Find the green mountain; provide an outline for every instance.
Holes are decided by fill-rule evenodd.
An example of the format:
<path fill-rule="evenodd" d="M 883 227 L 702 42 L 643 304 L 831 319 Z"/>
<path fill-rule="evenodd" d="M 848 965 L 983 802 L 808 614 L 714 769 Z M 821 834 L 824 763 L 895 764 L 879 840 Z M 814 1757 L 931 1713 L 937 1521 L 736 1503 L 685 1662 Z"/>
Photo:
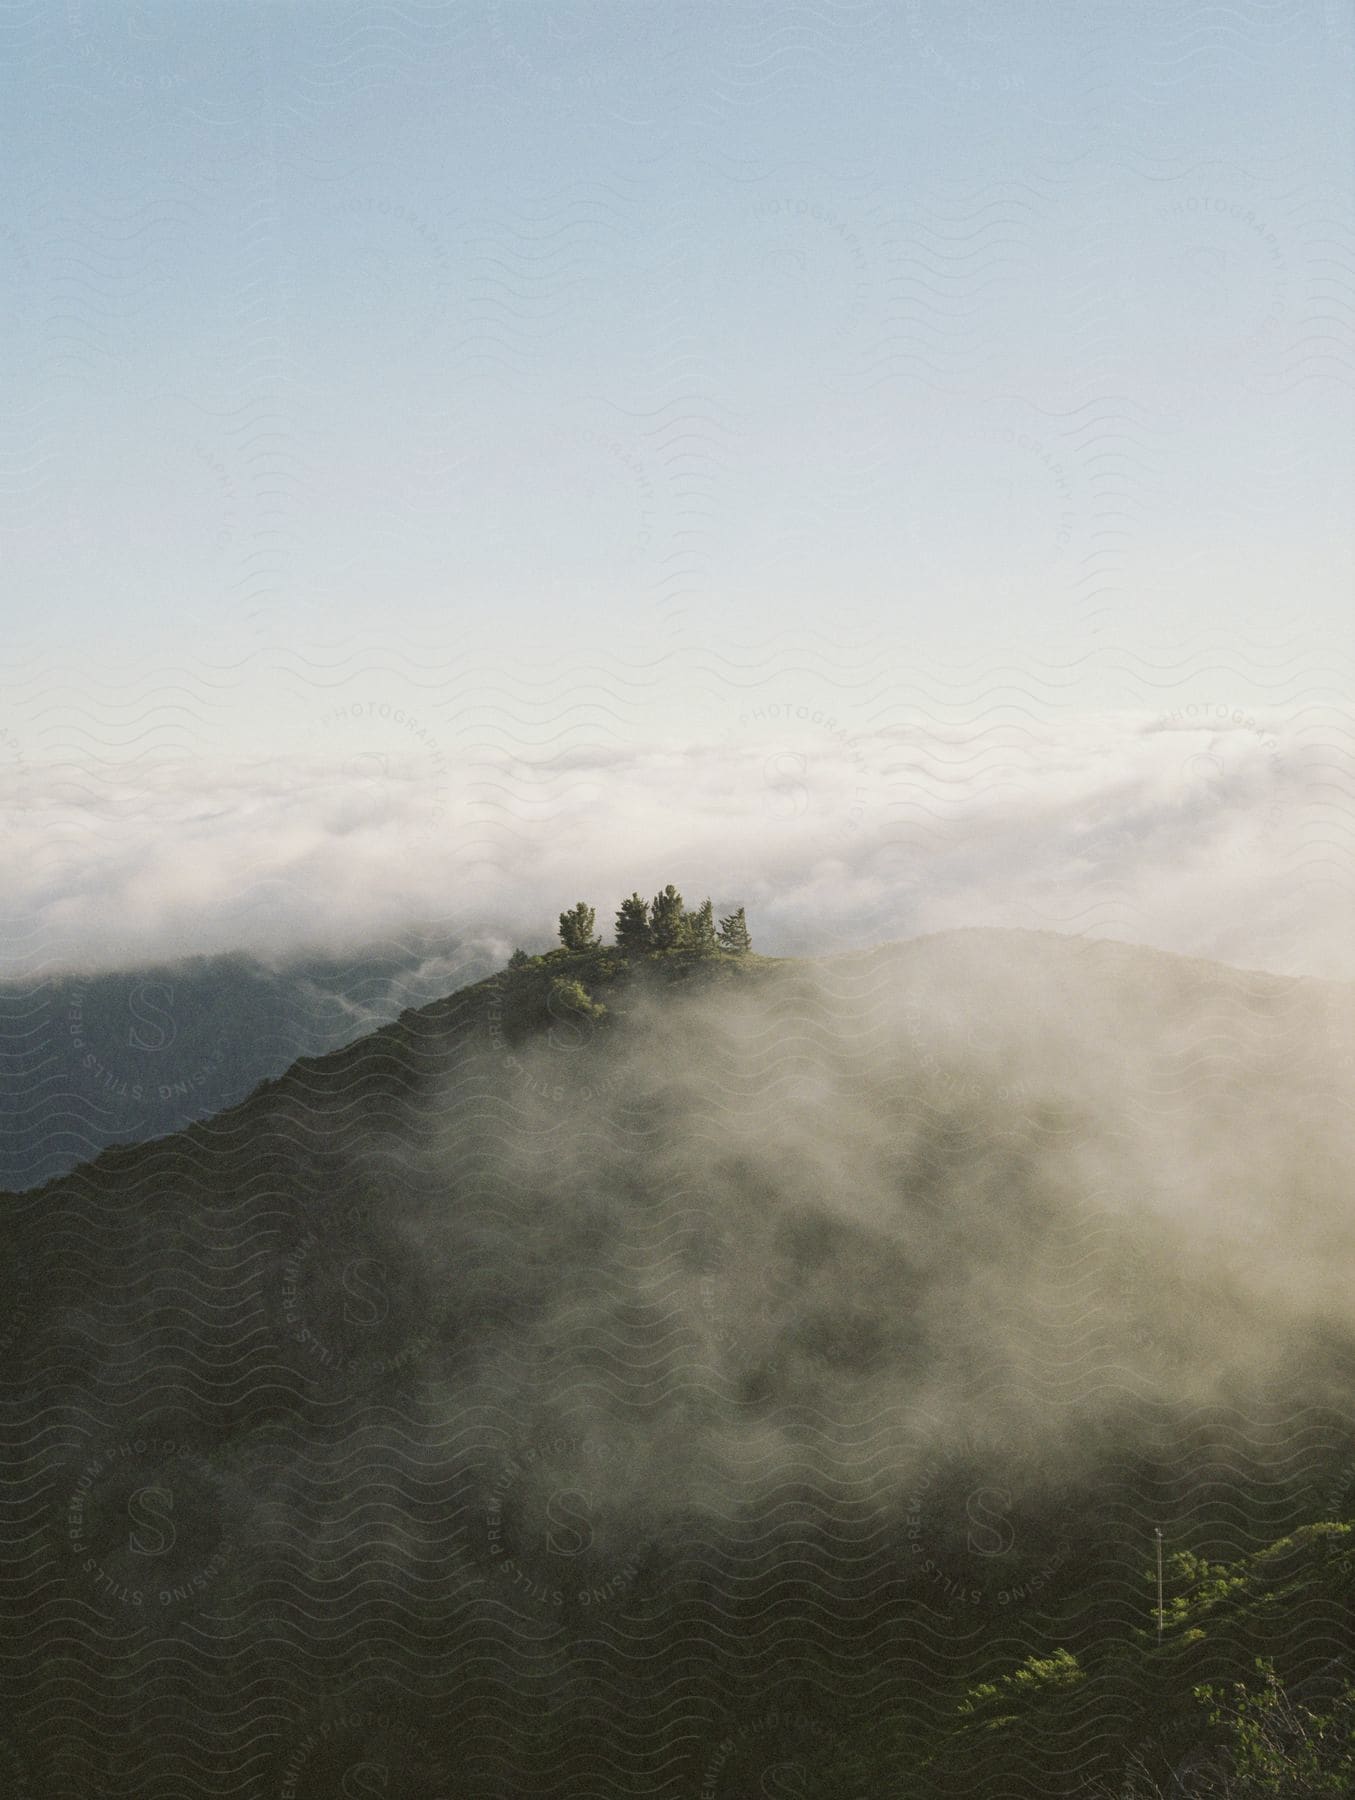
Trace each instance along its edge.
<path fill-rule="evenodd" d="M 0 1674 L 11 1787 L 36 1793 L 319 1795 L 968 1795 L 1093 1793 L 1145 1756 L 1197 1756 L 1194 1686 L 1244 1677 L 1267 1655 L 1289 1687 L 1327 1678 L 1350 1652 L 1347 1537 L 1313 1525 L 1351 1514 L 1351 1017 L 1347 990 L 1042 933 L 960 932 L 808 964 L 706 950 L 556 952 L 529 959 L 266 1083 L 233 1109 L 152 1143 L 110 1149 L 56 1182 L 3 1200 L 4 1607 Z M 1167 1618 L 1157 1646 L 1152 1565 L 1164 1530 Z"/>

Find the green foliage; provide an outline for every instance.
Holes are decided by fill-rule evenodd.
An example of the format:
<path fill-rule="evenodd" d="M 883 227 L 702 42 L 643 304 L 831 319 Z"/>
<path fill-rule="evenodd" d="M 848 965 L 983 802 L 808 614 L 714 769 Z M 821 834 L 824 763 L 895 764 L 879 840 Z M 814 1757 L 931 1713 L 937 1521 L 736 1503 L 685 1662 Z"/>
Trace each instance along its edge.
<path fill-rule="evenodd" d="M 669 883 L 652 901 L 650 909 L 650 933 L 651 947 L 659 951 L 677 948 L 682 942 L 685 915 L 683 897 L 673 884 Z"/>
<path fill-rule="evenodd" d="M 1044 1793 L 1088 1800 L 1157 1800 L 1188 1793 L 1198 1800 L 1328 1800 L 1355 1793 L 1355 1691 L 1348 1652 L 1339 1681 L 1330 1672 L 1343 1665 L 1322 1652 L 1351 1641 L 1346 1621 L 1355 1598 L 1355 1535 L 1347 1524 L 1308 1524 L 1233 1564 L 1214 1563 L 1188 1550 L 1174 1551 L 1163 1563 L 1168 1597 L 1164 1640 L 1157 1644 L 1154 1563 L 1144 1563 L 1143 1622 L 1128 1645 L 1115 1629 L 1080 1646 L 1078 1659 L 1062 1649 L 1030 1656 L 1010 1672 L 969 1685 L 933 1752 L 937 1771 L 962 1769 L 974 1792 L 995 1791 L 1013 1769 Z M 1084 1742 L 1073 1756 L 1059 1746 L 1077 1741 L 1083 1719 L 1123 1719 L 1118 1731 L 1105 1733 L 1092 1763 Z M 1316 1703 L 1307 1685 L 1319 1660 L 1326 1662 L 1326 1694 L 1345 1686 L 1337 1699 Z M 913 1768 L 914 1792 L 930 1800 L 944 1792 Z M 890 1774 L 879 1768 L 870 1800 L 887 1793 Z M 1204 1672 L 1233 1678 L 1213 1686 L 1199 1685 Z"/>
<path fill-rule="evenodd" d="M 713 955 L 719 950 L 748 953 L 751 944 L 742 907 L 721 922 L 718 932 L 711 899 L 707 897 L 694 910 L 686 911 L 682 895 L 673 883 L 667 884 L 649 903 L 636 891 L 622 901 L 615 916 L 615 947 L 628 956 L 657 951 L 689 950 L 701 955 Z M 594 935 L 594 910 L 581 901 L 571 911 L 560 914 L 560 933 L 563 949 L 547 955 L 573 955 L 600 947 Z"/>
<path fill-rule="evenodd" d="M 594 935 L 595 925 L 595 909 L 580 900 L 572 910 L 559 914 L 559 934 L 565 951 L 580 952 L 600 947 L 600 940 Z"/>
<path fill-rule="evenodd" d="M 534 959 L 524 950 L 517 948 L 512 953 L 508 961 L 508 968 L 515 969 L 530 966 Z"/>
<path fill-rule="evenodd" d="M 982 1683 L 971 1689 L 961 1703 L 959 1711 L 967 1713 L 977 1712 L 1000 1700 L 1009 1701 L 1015 1697 L 1032 1698 L 1037 1690 L 1072 1687 L 1086 1680 L 1086 1675 L 1076 1656 L 1065 1648 L 1059 1648 L 1046 1657 L 1031 1655 L 1013 1673 L 1000 1677 L 997 1682 Z"/>
<path fill-rule="evenodd" d="M 1224 1732 L 1224 1759 L 1227 1769 L 1217 1793 L 1241 1800 L 1348 1800 L 1355 1791 L 1355 1684 L 1348 1684 L 1329 1710 L 1320 1713 L 1287 1694 L 1270 1659 L 1257 1658 L 1258 1680 L 1251 1685 L 1234 1683 L 1229 1693 L 1207 1687 L 1196 1690 L 1198 1699 L 1211 1705 L 1210 1723 Z"/>
<path fill-rule="evenodd" d="M 1115 1790 L 1115 1800 L 1164 1800 L 1170 1795 L 1189 1793 L 1198 1800 L 1348 1800 L 1355 1791 L 1355 1683 L 1348 1681 L 1324 1708 L 1308 1704 L 1285 1689 L 1270 1658 L 1255 1658 L 1255 1676 L 1226 1686 L 1197 1686 L 1192 1693 L 1213 1738 L 1207 1751 L 1184 1759 L 1164 1781 L 1155 1778 L 1138 1758 L 1126 1781 Z M 1110 1800 L 1110 1791 L 1102 1787 L 1097 1794 Z"/>
<path fill-rule="evenodd" d="M 1223 1564 L 1213 1564 L 1187 1551 L 1178 1551 L 1167 1557 L 1164 1563 L 1164 1586 L 1167 1596 L 1164 1612 L 1167 1620 L 1178 1624 L 1212 1606 L 1246 1584 L 1246 1575 Z"/>
<path fill-rule="evenodd" d="M 615 940 L 617 948 L 630 953 L 644 952 L 651 947 L 651 935 L 648 904 L 636 891 L 631 896 L 622 902 L 616 916 L 615 927 Z"/>
<path fill-rule="evenodd" d="M 717 946 L 712 902 L 708 897 L 697 909 L 684 914 L 682 942 L 685 947 L 704 953 L 713 953 Z"/>
<path fill-rule="evenodd" d="M 579 980 L 565 977 L 554 977 L 550 986 L 548 1002 L 549 1011 L 555 1018 L 565 1018 L 597 1020 L 606 1016 L 607 1008 L 601 1003 L 593 1000 L 587 990 Z"/>
<path fill-rule="evenodd" d="M 740 906 L 735 912 L 721 920 L 718 936 L 719 946 L 725 950 L 740 954 L 748 953 L 751 949 L 751 942 L 746 923 L 744 907 Z"/>

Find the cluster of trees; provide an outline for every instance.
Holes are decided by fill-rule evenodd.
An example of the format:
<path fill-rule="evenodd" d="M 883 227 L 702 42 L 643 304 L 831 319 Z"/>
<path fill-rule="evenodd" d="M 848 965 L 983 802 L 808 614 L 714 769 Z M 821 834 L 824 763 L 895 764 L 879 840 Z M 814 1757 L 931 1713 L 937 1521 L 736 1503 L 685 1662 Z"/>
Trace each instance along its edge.
<path fill-rule="evenodd" d="M 681 894 L 671 882 L 648 903 L 636 892 L 622 902 L 615 920 L 615 944 L 626 952 L 645 952 L 679 948 L 713 952 L 718 949 L 740 954 L 752 950 L 743 906 L 716 924 L 711 900 L 707 898 L 695 910 L 687 910 Z M 595 909 L 582 901 L 559 916 L 559 934 L 565 950 L 584 951 L 601 947 L 595 932 Z"/>

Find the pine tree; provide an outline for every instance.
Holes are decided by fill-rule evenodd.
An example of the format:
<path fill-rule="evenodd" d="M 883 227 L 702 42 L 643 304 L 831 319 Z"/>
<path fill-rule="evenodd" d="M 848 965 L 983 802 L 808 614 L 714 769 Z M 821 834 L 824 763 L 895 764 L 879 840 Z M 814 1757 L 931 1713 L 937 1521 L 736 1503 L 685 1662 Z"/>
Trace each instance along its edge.
<path fill-rule="evenodd" d="M 740 906 L 735 912 L 721 920 L 718 941 L 720 947 L 728 951 L 739 953 L 747 953 L 751 951 L 751 942 L 746 923 L 744 907 Z"/>
<path fill-rule="evenodd" d="M 618 948 L 627 952 L 642 952 L 651 947 L 651 933 L 648 904 L 638 893 L 634 892 L 622 903 L 615 920 L 615 941 Z"/>
<path fill-rule="evenodd" d="M 508 962 L 508 968 L 515 969 L 526 966 L 532 960 L 529 954 L 519 947 L 512 952 Z"/>
<path fill-rule="evenodd" d="M 652 947 L 659 950 L 675 948 L 682 940 L 684 911 L 682 895 L 670 882 L 652 901 L 650 911 L 650 934 Z"/>
<path fill-rule="evenodd" d="M 595 909 L 580 900 L 574 908 L 559 915 L 559 934 L 566 951 L 584 951 L 598 948 L 600 941 L 594 935 Z"/>
<path fill-rule="evenodd" d="M 713 951 L 716 947 L 716 933 L 711 899 L 707 898 L 696 910 L 684 914 L 683 946 L 702 952 Z"/>

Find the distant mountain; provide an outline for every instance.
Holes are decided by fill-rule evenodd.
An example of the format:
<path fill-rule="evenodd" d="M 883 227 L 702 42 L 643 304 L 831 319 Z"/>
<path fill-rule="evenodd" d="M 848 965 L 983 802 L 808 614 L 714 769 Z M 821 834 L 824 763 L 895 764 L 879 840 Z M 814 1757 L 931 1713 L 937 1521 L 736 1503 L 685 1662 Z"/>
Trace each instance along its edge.
<path fill-rule="evenodd" d="M 413 934 L 400 942 L 348 957 L 308 958 L 273 968 L 241 955 L 205 957 L 111 973 L 61 976 L 0 984 L 0 1186 L 21 1191 L 63 1173 L 108 1145 L 161 1137 L 240 1101 L 264 1079 L 281 1074 L 296 1058 L 328 1051 L 490 969 L 483 955 L 429 934 Z"/>
<path fill-rule="evenodd" d="M 1023 1756 L 1042 1794 L 1079 1794 L 1119 1777 L 1176 1683 L 1232 1677 L 1242 1654 L 1274 1653 L 1296 1684 L 1350 1655 L 1349 1615 L 1333 1603 L 1305 1641 L 1291 1610 L 1250 1609 L 1247 1632 L 1199 1626 L 1225 1564 L 1264 1594 L 1267 1545 L 1352 1510 L 1351 1019 L 1348 990 L 1043 933 L 960 932 L 810 964 L 733 954 L 558 952 L 494 974 L 266 1081 L 237 1106 L 153 1142 L 110 1148 L 62 1178 L 4 1201 L 1 1694 L 12 1765 L 34 1793 L 480 1796 L 1002 1795 L 1021 1791 Z M 1153 1532 L 1163 1527 L 1172 1583 L 1172 1654 L 1154 1662 Z M 1349 1587 L 1345 1548 L 1330 1562 L 1334 1596 Z"/>

